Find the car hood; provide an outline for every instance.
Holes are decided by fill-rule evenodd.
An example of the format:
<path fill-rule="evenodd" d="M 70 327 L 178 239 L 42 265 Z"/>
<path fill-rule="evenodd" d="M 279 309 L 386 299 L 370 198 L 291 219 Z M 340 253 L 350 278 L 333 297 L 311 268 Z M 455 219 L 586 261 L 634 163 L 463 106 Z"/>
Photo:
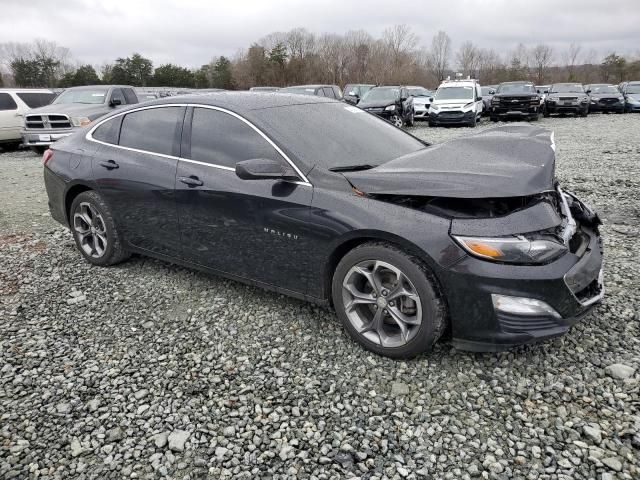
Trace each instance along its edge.
<path fill-rule="evenodd" d="M 358 107 L 363 108 L 378 108 L 385 107 L 391 105 L 395 105 L 396 103 L 395 101 L 391 100 L 386 100 L 368 101 L 362 100 L 358 103 Z"/>
<path fill-rule="evenodd" d="M 512 98 L 531 97 L 537 97 L 538 95 L 537 93 L 523 92 L 521 93 L 506 93 L 494 94 L 494 97 L 501 98 Z"/>
<path fill-rule="evenodd" d="M 435 100 L 430 104 L 433 106 L 445 107 L 450 108 L 461 108 L 470 103 L 474 103 L 474 99 L 452 99 L 448 100 Z"/>
<path fill-rule="evenodd" d="M 548 98 L 549 97 L 551 98 L 566 97 L 578 97 L 578 98 L 587 96 L 586 93 L 576 92 L 571 92 L 563 93 L 553 92 L 555 93 L 550 93 L 546 94 Z"/>
<path fill-rule="evenodd" d="M 372 169 L 344 173 L 345 177 L 358 189 L 368 194 L 380 194 L 461 198 L 491 198 L 525 196 L 536 194 L 554 189 L 555 161 L 555 147 L 552 131 L 524 124 L 512 124 L 487 129 L 477 134 L 433 146 L 398 158 Z"/>
<path fill-rule="evenodd" d="M 429 104 L 431 103 L 429 99 L 429 97 L 413 97 L 414 104 L 425 105 Z"/>
<path fill-rule="evenodd" d="M 618 98 L 622 96 L 619 92 L 618 94 L 612 93 L 604 93 L 600 94 L 596 93 L 593 93 L 588 96 L 593 99 L 613 98 Z"/>
<path fill-rule="evenodd" d="M 640 101 L 640 94 L 627 94 L 627 97 L 631 98 L 635 100 Z"/>
<path fill-rule="evenodd" d="M 70 116 L 85 116 L 93 119 L 112 111 L 106 104 L 80 104 L 76 103 L 74 104 L 52 104 L 42 107 L 29 110 L 28 114 L 66 114 Z"/>

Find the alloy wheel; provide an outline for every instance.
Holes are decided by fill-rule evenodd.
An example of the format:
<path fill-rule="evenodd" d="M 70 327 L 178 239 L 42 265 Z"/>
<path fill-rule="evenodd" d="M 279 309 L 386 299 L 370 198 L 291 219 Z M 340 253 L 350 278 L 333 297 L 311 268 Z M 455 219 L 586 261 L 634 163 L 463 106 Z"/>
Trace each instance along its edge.
<path fill-rule="evenodd" d="M 391 121 L 395 126 L 400 128 L 401 127 L 403 126 L 403 122 L 401 117 L 399 115 L 395 115 L 391 117 Z"/>
<path fill-rule="evenodd" d="M 87 202 L 81 202 L 77 207 L 74 213 L 73 220 L 73 225 L 74 231 L 78 238 L 78 242 L 85 254 L 93 258 L 101 258 L 105 253 L 108 244 L 106 227 L 103 217 L 94 206 Z"/>
<path fill-rule="evenodd" d="M 346 315 L 357 332 L 370 341 L 385 348 L 404 346 L 415 337 L 422 323 L 422 303 L 414 285 L 400 269 L 388 263 L 375 260 L 366 260 L 355 265 L 347 273 L 343 280 L 342 297 Z"/>

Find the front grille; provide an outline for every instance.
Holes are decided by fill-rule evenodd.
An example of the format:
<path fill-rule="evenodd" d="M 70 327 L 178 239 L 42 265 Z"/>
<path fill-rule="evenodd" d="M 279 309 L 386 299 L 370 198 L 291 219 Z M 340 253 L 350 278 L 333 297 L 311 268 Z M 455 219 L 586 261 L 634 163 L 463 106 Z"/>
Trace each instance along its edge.
<path fill-rule="evenodd" d="M 451 119 L 460 119 L 464 117 L 464 113 L 462 112 L 456 111 L 452 111 L 448 112 L 446 111 L 440 113 L 440 118 Z"/>
<path fill-rule="evenodd" d="M 52 114 L 48 115 L 27 115 L 25 119 L 25 125 L 27 129 L 68 129 L 72 128 L 70 120 L 67 115 L 57 114 Z"/>
<path fill-rule="evenodd" d="M 608 104 L 612 104 L 617 103 L 618 100 L 615 98 L 603 98 L 599 100 L 601 102 L 599 103 Z"/>
<path fill-rule="evenodd" d="M 512 97 L 508 98 L 500 98 L 500 105 L 507 108 L 511 109 L 515 109 L 528 108 L 531 101 L 531 97 Z"/>
<path fill-rule="evenodd" d="M 559 100 L 562 101 L 577 101 L 577 97 L 559 97 Z"/>

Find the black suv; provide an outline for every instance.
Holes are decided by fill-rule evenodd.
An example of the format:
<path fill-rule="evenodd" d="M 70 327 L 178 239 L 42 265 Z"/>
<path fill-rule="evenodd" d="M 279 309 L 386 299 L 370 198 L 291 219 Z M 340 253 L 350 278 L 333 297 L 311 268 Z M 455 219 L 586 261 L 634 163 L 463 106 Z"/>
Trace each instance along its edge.
<path fill-rule="evenodd" d="M 589 98 L 584 89 L 582 84 L 576 83 L 557 83 L 550 86 L 544 105 L 544 116 L 547 117 L 554 113 L 563 114 L 569 113 L 586 117 L 589 111 Z"/>
<path fill-rule="evenodd" d="M 358 106 L 364 110 L 377 115 L 389 121 L 398 127 L 405 125 L 414 126 L 414 110 L 413 99 L 406 86 L 381 86 L 370 89 L 359 102 Z"/>
<path fill-rule="evenodd" d="M 506 82 L 500 84 L 497 88 L 491 100 L 489 114 L 492 121 L 496 122 L 502 118 L 526 118 L 532 120 L 538 120 L 541 110 L 541 98 L 538 94 L 535 86 L 532 82 L 522 81 Z"/>
<path fill-rule="evenodd" d="M 349 103 L 356 105 L 367 92 L 377 85 L 371 84 L 347 84 L 344 89 L 344 100 Z"/>

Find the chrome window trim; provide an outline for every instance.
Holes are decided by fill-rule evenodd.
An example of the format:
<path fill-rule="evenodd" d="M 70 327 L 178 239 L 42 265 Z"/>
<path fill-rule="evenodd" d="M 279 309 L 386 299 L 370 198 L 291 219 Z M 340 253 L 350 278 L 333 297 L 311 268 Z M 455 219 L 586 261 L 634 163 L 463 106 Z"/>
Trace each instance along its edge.
<path fill-rule="evenodd" d="M 174 107 L 184 107 L 205 108 L 222 112 L 230 115 L 245 123 L 269 143 L 278 153 L 295 171 L 302 180 L 289 182 L 301 185 L 312 186 L 308 179 L 291 159 L 267 135 L 251 122 L 240 115 L 224 108 L 211 105 L 192 103 L 168 103 L 159 105 L 146 106 L 132 109 L 121 112 L 102 120 L 91 128 L 85 135 L 85 139 L 96 143 L 116 148 L 150 155 L 154 155 L 166 158 L 178 160 L 210 167 L 235 172 L 234 168 L 222 165 L 215 164 L 169 155 L 117 145 L 101 141 L 93 138 L 94 131 L 104 123 L 120 116 L 140 111 L 159 108 Z"/>

